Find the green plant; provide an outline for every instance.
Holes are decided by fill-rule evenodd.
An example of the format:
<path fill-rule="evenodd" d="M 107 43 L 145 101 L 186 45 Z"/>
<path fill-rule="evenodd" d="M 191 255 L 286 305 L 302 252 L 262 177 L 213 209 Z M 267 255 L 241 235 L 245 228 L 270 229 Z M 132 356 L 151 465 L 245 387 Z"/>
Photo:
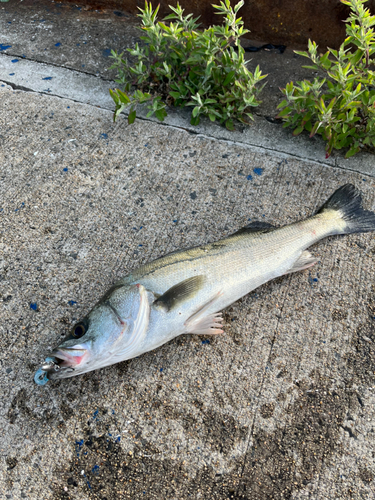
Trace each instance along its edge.
<path fill-rule="evenodd" d="M 286 121 L 284 126 L 294 127 L 293 135 L 298 135 L 305 129 L 310 132 L 310 137 L 318 133 L 327 141 L 326 158 L 330 155 L 333 149 L 349 148 L 345 157 L 353 156 L 365 145 L 375 148 L 375 114 L 374 61 L 371 56 L 375 53 L 375 37 L 374 32 L 375 16 L 371 16 L 369 10 L 362 7 L 366 0 L 340 0 L 351 8 L 350 17 L 345 21 L 347 37 L 338 50 L 329 49 L 323 56 L 317 53 L 317 45 L 309 39 L 308 52 L 294 51 L 298 54 L 310 58 L 314 65 L 304 67 L 316 70 L 322 70 L 327 74 L 327 78 L 316 77 L 313 82 L 305 80 L 294 85 L 291 81 L 282 91 L 286 97 L 277 107 L 281 110 L 278 117 Z"/>
<path fill-rule="evenodd" d="M 121 54 L 111 51 L 115 62 L 112 68 L 118 69 L 118 78 L 116 82 L 122 85 L 123 90 L 118 89 L 110 92 L 116 106 L 114 120 L 126 106 L 131 106 L 127 122 L 131 123 L 135 120 L 137 104 L 148 102 L 148 116 L 154 114 L 162 122 L 166 115 L 166 104 L 181 107 L 193 105 L 191 123 L 197 126 L 201 116 L 208 116 L 211 121 L 217 120 L 231 130 L 234 129 L 234 119 L 246 122 L 252 118 L 250 108 L 260 105 L 257 96 L 261 89 L 257 84 L 265 77 L 257 67 L 253 74 L 248 70 L 244 58 L 244 51 L 239 42 L 239 38 L 249 31 L 243 28 L 243 21 L 237 17 L 237 11 L 245 4 L 242 0 L 232 9 L 229 0 L 220 1 L 220 5 L 213 5 L 217 13 L 224 16 L 224 25 L 214 26 L 202 31 L 197 29 L 199 25 L 192 14 L 183 15 L 184 11 L 178 3 L 176 8 L 169 6 L 172 11 L 163 21 L 175 20 L 169 24 L 156 20 L 159 7 L 153 10 L 152 5 L 146 1 L 144 10 L 140 8 L 141 14 L 144 47 L 137 44 L 135 49 L 126 49 L 136 61 L 132 64 Z M 137 89 L 131 94 L 132 87 Z"/>

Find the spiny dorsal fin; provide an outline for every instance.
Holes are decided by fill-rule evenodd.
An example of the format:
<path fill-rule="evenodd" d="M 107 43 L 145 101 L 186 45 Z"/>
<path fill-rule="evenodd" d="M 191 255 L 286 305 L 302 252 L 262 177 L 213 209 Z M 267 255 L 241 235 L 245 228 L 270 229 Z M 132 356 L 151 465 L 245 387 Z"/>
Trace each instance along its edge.
<path fill-rule="evenodd" d="M 158 306 L 163 307 L 167 312 L 174 308 L 178 305 L 193 297 L 201 288 L 204 282 L 204 278 L 203 274 L 198 276 L 194 276 L 183 281 L 175 285 L 168 290 L 162 295 L 153 302 L 154 306 Z"/>
<path fill-rule="evenodd" d="M 276 226 L 273 225 L 269 223 L 260 221 L 254 221 L 232 234 L 232 236 L 241 234 L 245 233 L 260 232 L 267 232 L 276 229 Z"/>

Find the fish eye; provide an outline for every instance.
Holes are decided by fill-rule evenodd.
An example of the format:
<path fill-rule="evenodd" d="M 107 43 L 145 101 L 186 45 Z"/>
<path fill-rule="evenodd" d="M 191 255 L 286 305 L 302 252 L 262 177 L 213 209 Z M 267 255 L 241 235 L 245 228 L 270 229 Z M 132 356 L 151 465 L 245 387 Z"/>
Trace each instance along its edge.
<path fill-rule="evenodd" d="M 82 323 L 78 323 L 73 329 L 72 334 L 75 338 L 79 338 L 83 336 L 86 332 L 86 328 L 84 324 Z"/>

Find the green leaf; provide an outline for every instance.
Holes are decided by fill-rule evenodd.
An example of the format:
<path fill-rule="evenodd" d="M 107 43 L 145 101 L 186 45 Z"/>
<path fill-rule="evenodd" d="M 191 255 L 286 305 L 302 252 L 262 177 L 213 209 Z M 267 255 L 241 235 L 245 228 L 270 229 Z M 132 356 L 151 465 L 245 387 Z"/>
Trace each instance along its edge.
<path fill-rule="evenodd" d="M 200 108 L 201 107 L 197 106 L 193 108 L 192 115 L 194 118 L 199 114 Z"/>
<path fill-rule="evenodd" d="M 231 70 L 227 75 L 223 83 L 224 88 L 225 87 L 234 79 L 235 71 Z"/>
<path fill-rule="evenodd" d="M 159 108 L 156 112 L 155 110 L 155 115 L 159 121 L 164 121 L 164 119 L 167 115 L 167 113 L 164 108 L 160 109 Z"/>
<path fill-rule="evenodd" d="M 348 158 L 354 155 L 358 152 L 359 152 L 360 148 L 355 146 L 355 145 L 351 147 L 348 151 L 345 156 L 345 158 Z"/>
<path fill-rule="evenodd" d="M 233 131 L 235 130 L 233 121 L 232 119 L 228 119 L 227 121 L 226 119 L 225 125 L 228 130 Z"/>
<path fill-rule="evenodd" d="M 200 120 L 200 117 L 198 116 L 196 117 L 192 117 L 190 123 L 195 126 L 199 124 Z"/>
<path fill-rule="evenodd" d="M 277 109 L 283 108 L 288 105 L 288 101 L 287 100 L 283 100 L 282 102 L 278 104 Z"/>
<path fill-rule="evenodd" d="M 134 110 L 130 112 L 128 116 L 128 124 L 130 124 L 134 123 L 136 116 L 136 111 Z"/>
<path fill-rule="evenodd" d="M 116 90 L 116 91 L 120 101 L 124 104 L 130 104 L 130 98 L 124 93 L 121 90 L 117 89 Z"/>
<path fill-rule="evenodd" d="M 169 91 L 169 93 L 174 99 L 178 99 L 182 97 L 180 93 L 178 92 L 173 91 Z"/>
<path fill-rule="evenodd" d="M 278 113 L 277 117 L 275 118 L 281 118 L 285 117 L 289 114 L 291 110 L 289 106 L 287 107 Z"/>
<path fill-rule="evenodd" d="M 304 127 L 301 125 L 297 127 L 293 132 L 293 136 L 297 136 L 298 135 L 303 131 Z"/>
<path fill-rule="evenodd" d="M 119 104 L 120 101 L 118 96 L 116 92 L 115 92 L 111 89 L 109 89 L 109 92 L 112 98 L 116 105 L 120 105 Z"/>

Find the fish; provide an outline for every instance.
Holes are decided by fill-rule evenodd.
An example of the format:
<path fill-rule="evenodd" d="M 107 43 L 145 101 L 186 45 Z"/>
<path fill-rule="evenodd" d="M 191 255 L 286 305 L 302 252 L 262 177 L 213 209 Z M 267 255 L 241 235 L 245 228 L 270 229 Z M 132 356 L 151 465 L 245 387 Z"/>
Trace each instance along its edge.
<path fill-rule="evenodd" d="M 269 224 L 250 224 L 224 239 L 208 244 L 174 252 L 140 266 L 114 284 L 94 306 L 88 314 L 73 326 L 72 330 L 57 347 L 53 349 L 33 378 L 37 384 L 44 385 L 50 380 L 57 380 L 75 376 L 134 358 L 157 348 L 182 334 L 215 335 L 223 333 L 223 320 L 221 311 L 261 285 L 277 277 L 307 269 L 318 262 L 306 248 L 329 236 L 371 231 L 375 231 L 375 213 L 363 208 L 361 193 L 353 184 L 346 184 L 335 191 L 318 212 L 307 219 L 277 228 Z"/>

